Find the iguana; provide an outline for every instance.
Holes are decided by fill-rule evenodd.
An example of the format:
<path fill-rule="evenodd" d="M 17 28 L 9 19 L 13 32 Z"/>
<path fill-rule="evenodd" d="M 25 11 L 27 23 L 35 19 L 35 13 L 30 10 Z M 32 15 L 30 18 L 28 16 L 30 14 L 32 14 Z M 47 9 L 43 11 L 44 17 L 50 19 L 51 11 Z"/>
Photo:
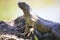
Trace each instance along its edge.
<path fill-rule="evenodd" d="M 23 10 L 24 14 L 25 15 L 23 15 L 26 21 L 26 25 L 32 26 L 31 28 L 36 29 L 41 32 L 43 33 L 52 31 L 52 29 L 57 28 L 55 27 L 60 27 L 60 24 L 58 23 L 53 23 L 55 22 L 45 20 L 37 16 L 32 15 L 32 13 L 31 13 L 29 5 L 24 2 L 19 2 L 18 4 L 19 8 L 21 8 Z M 29 27 L 27 26 L 26 27 L 26 32 L 29 31 Z M 54 32 L 55 31 L 53 31 L 53 32 Z"/>
<path fill-rule="evenodd" d="M 26 29 L 25 32 L 28 32 L 31 31 L 31 30 L 29 30 L 29 25 L 31 28 L 34 28 L 34 21 L 30 19 L 32 18 L 32 15 L 30 14 L 30 7 L 26 4 L 23 2 L 18 3 L 19 7 L 23 10 L 24 14 L 23 16 L 24 16 L 25 20 L 26 20 Z M 32 30 L 34 30 L 32 29 Z"/>

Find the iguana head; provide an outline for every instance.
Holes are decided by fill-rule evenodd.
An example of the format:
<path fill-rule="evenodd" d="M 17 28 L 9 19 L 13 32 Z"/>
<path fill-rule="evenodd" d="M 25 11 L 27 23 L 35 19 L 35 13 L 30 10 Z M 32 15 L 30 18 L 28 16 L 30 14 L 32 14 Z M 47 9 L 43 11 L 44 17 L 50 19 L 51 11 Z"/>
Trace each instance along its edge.
<path fill-rule="evenodd" d="M 23 11 L 23 12 L 27 11 L 31 10 L 30 9 L 29 5 L 24 2 L 20 2 L 18 3 L 19 9 L 20 7 Z"/>

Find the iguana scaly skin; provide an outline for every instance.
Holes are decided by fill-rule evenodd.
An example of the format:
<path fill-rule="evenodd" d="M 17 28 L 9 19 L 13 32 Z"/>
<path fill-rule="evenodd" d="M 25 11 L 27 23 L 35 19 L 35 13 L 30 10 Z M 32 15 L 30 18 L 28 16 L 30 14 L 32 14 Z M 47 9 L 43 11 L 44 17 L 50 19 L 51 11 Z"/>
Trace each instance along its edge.
<path fill-rule="evenodd" d="M 34 28 L 34 23 L 31 19 L 32 15 L 31 17 L 30 11 L 30 7 L 26 4 L 27 3 L 22 2 L 18 3 L 18 6 L 23 10 L 24 14 L 25 15 L 23 15 L 26 21 L 26 26 L 25 33 L 29 32 L 30 31 L 31 31 L 29 28 L 29 26 L 33 26 L 31 28 Z M 31 32 L 29 33 L 28 37 L 29 36 Z M 35 29 L 33 29 L 33 30 L 34 30 Z"/>

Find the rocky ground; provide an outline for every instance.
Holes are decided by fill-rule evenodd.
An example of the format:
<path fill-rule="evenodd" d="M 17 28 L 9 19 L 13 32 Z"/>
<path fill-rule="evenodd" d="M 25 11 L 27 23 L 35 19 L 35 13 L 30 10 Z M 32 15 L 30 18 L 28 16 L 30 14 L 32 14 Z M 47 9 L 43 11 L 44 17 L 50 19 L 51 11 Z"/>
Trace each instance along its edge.
<path fill-rule="evenodd" d="M 35 33 L 28 37 L 28 38 L 23 35 L 20 34 L 24 33 L 25 28 L 26 24 L 25 26 L 26 23 L 24 18 L 22 17 L 18 17 L 18 18 L 14 20 L 14 26 L 8 25 L 9 24 L 3 21 L 0 21 L 0 40 L 35 40 L 34 35 L 36 35 L 38 39 L 39 40 L 59 40 L 54 34 L 50 32 L 46 33 L 42 33 L 35 29 L 34 32 Z M 36 38 L 36 40 L 37 40 L 37 39 Z"/>

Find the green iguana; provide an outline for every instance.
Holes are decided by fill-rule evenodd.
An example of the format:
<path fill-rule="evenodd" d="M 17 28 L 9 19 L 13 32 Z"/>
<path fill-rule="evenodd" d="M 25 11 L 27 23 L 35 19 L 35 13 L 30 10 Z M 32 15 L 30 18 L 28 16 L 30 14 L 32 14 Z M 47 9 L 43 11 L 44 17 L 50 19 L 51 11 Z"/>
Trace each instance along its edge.
<path fill-rule="evenodd" d="M 19 7 L 23 10 L 24 14 L 25 15 L 23 15 L 26 21 L 26 27 L 25 31 L 26 33 L 33 30 L 34 26 L 34 21 L 31 20 L 32 15 L 30 13 L 30 7 L 26 4 L 24 2 L 20 2 L 19 4 L 18 2 Z M 31 28 L 33 29 L 29 30 L 29 26 L 33 26 Z"/>
<path fill-rule="evenodd" d="M 32 13 L 31 13 L 29 5 L 24 2 L 19 2 L 18 4 L 19 8 L 21 8 L 23 10 L 24 14 L 25 15 L 23 15 L 26 21 L 26 28 L 25 32 L 28 32 L 29 31 L 29 27 L 27 26 L 33 26 L 30 28 L 36 29 L 41 32 L 43 33 L 46 32 L 52 31 L 52 29 L 54 29 L 56 27 L 60 27 L 60 24 L 59 23 L 55 23 L 50 21 L 45 20 L 37 16 L 32 15 Z M 34 30 L 33 29 L 33 31 L 34 31 Z M 54 32 L 54 31 L 53 30 L 53 32 Z"/>

